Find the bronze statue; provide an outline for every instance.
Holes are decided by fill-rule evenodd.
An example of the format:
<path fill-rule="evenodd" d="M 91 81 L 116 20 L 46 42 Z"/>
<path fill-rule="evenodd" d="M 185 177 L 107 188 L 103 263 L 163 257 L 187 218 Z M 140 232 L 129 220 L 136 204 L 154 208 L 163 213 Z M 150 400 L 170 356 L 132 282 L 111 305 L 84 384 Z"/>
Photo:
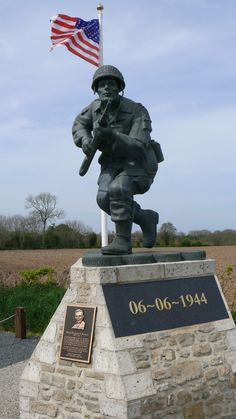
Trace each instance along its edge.
<path fill-rule="evenodd" d="M 85 157 L 80 170 L 80 175 L 83 176 L 87 171 L 97 149 L 102 151 L 98 161 L 101 165 L 101 171 L 98 181 L 97 203 L 101 209 L 111 216 L 111 220 L 115 223 L 116 234 L 111 244 L 102 247 L 101 252 L 106 255 L 113 254 L 127 254 L 132 253 L 131 238 L 132 222 L 137 223 L 141 227 L 143 234 L 143 247 L 154 247 L 156 236 L 156 228 L 159 218 L 158 213 L 149 209 L 143 210 L 133 198 L 137 194 L 142 194 L 149 190 L 158 169 L 158 163 L 164 159 L 159 144 L 150 138 L 150 134 L 152 130 L 150 116 L 144 106 L 124 97 L 125 82 L 122 74 L 118 69 L 110 65 L 103 65 L 97 69 L 93 77 L 92 86 L 93 91 L 98 94 L 99 98 L 95 100 L 76 117 L 72 130 L 74 143 L 84 151 Z"/>

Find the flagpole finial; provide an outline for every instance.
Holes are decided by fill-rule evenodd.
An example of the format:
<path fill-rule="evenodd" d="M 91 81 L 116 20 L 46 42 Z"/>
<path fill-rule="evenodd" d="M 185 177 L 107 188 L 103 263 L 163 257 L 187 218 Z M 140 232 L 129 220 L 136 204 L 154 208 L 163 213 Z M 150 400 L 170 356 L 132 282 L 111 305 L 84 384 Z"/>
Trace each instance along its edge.
<path fill-rule="evenodd" d="M 104 8 L 102 4 L 98 4 L 97 6 L 97 10 L 100 11 L 102 11 Z"/>

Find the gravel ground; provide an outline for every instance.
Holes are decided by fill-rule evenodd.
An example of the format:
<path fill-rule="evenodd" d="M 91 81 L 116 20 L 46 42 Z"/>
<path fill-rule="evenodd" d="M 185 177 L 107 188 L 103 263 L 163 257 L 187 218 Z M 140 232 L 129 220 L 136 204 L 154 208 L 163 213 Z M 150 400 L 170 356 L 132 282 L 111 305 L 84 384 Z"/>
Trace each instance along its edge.
<path fill-rule="evenodd" d="M 25 339 L 16 339 L 14 333 L 4 332 L 0 332 L 0 419 L 19 419 L 19 380 L 26 362 L 30 357 L 40 338 L 33 337 Z"/>

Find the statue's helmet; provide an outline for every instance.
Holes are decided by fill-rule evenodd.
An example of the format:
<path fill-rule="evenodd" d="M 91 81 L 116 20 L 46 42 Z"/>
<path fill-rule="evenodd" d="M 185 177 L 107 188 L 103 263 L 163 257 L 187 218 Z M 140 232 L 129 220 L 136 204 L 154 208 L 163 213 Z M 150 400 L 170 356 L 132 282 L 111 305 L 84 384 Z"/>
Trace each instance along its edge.
<path fill-rule="evenodd" d="M 97 90 L 98 81 L 104 78 L 112 78 L 118 81 L 119 87 L 119 91 L 123 91 L 125 87 L 125 82 L 122 73 L 115 67 L 111 65 L 104 65 L 100 67 L 99 67 L 94 74 L 92 82 L 92 86 L 91 86 L 94 92 L 98 91 Z"/>

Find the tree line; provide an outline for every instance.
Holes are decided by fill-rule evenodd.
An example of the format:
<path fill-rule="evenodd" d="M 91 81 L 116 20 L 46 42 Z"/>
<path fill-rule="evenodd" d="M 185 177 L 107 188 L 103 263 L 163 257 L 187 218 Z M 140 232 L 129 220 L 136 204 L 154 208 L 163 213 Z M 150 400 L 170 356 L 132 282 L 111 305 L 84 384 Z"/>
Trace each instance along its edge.
<path fill-rule="evenodd" d="M 178 232 L 174 225 L 170 222 L 162 224 L 157 235 L 157 245 L 166 246 L 179 246 L 183 247 L 196 246 L 217 246 L 232 245 L 236 245 L 236 230 L 230 229 L 226 229 L 222 231 L 218 230 L 212 232 L 208 230 L 204 229 L 200 230 L 193 230 L 186 234 L 182 232 Z"/>
<path fill-rule="evenodd" d="M 65 217 L 65 213 L 63 209 L 58 208 L 58 201 L 56 196 L 49 193 L 41 193 L 35 196 L 29 195 L 25 201 L 25 207 L 29 210 L 29 214 L 26 216 L 19 215 L 9 216 L 0 215 L 0 250 L 17 249 L 59 248 L 82 248 L 101 247 L 101 239 L 100 234 L 96 234 L 91 228 L 76 220 L 72 221 L 67 221 L 56 225 L 57 220 Z M 187 233 L 178 232 L 176 228 L 170 221 L 161 225 L 157 234 L 156 246 L 178 246 L 176 247 L 235 245 L 236 243 L 236 230 L 227 229 L 222 231 L 194 230 Z M 132 234 L 133 247 L 142 247 L 142 234 L 139 230 Z M 112 236 L 111 232 L 108 236 Z"/>
<path fill-rule="evenodd" d="M 0 215 L 0 250 L 15 249 L 61 248 L 87 248 L 100 246 L 100 240 L 96 233 L 94 233 L 90 227 L 86 226 L 80 221 L 65 221 L 64 223 L 57 225 L 54 223 L 59 219 L 65 217 L 65 212 L 58 207 L 58 201 L 56 196 L 50 193 L 41 193 L 35 196 L 29 195 L 25 201 L 25 207 L 29 210 L 29 214 L 26 216 L 19 215 L 9 216 Z"/>
<path fill-rule="evenodd" d="M 95 233 L 90 227 L 86 226 L 80 221 L 66 221 L 58 225 L 52 224 L 46 227 L 44 234 L 42 225 L 32 216 L 15 215 L 6 217 L 0 214 L 0 250 L 17 249 L 61 248 L 100 248 L 101 244 L 100 234 Z M 211 246 L 236 245 L 236 230 L 227 230 L 211 232 L 207 230 L 198 230 L 192 231 L 187 234 L 178 232 L 172 223 L 164 223 L 158 231 L 157 236 L 156 246 L 188 247 L 197 246 Z M 142 247 L 142 233 L 137 231 L 132 234 L 133 247 Z M 112 237 L 112 231 L 108 235 Z"/>
<path fill-rule="evenodd" d="M 42 226 L 35 222 L 35 220 L 30 217 L 26 217 L 19 215 L 9 216 L 7 217 L 0 214 L 0 250 L 19 249 L 29 249 L 52 248 L 81 248 L 100 247 L 100 238 L 91 228 L 86 226 L 81 221 L 65 221 L 64 223 L 57 225 L 53 224 L 47 227 L 44 233 Z"/>

